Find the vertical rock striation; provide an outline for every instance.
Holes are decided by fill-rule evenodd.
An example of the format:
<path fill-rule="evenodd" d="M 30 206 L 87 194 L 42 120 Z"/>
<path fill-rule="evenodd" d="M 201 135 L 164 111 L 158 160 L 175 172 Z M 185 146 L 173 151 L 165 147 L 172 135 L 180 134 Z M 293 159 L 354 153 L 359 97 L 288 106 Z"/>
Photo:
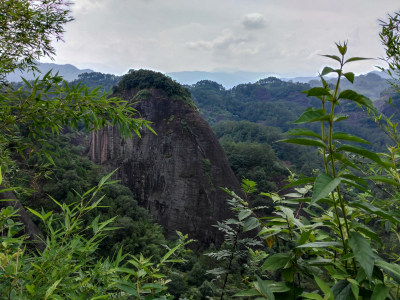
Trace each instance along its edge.
<path fill-rule="evenodd" d="M 188 102 L 187 95 L 181 95 L 168 89 L 163 89 L 164 85 L 159 84 L 160 80 L 171 85 L 179 85 L 159 73 L 141 70 L 129 72 L 116 90 L 116 94 L 126 100 L 136 102 L 135 107 L 143 118 L 152 122 L 152 128 L 156 131 L 156 135 L 147 130 L 143 131 L 141 138 L 135 137 L 128 140 L 121 138 L 116 128 L 110 127 L 91 134 L 90 145 L 90 156 L 93 161 L 104 165 L 111 170 L 119 167 L 117 174 L 122 183 L 130 188 L 139 204 L 148 209 L 155 220 L 165 228 L 167 236 L 172 236 L 178 229 L 205 244 L 220 243 L 223 238 L 213 225 L 229 217 L 231 213 L 226 201 L 229 196 L 219 187 L 226 187 L 237 192 L 240 190 L 240 185 L 230 167 L 223 150 L 208 124 L 203 119 L 195 107 Z M 147 82 L 152 75 L 160 77 L 157 82 L 146 83 L 146 89 L 142 89 L 143 85 L 139 77 L 145 72 Z"/>

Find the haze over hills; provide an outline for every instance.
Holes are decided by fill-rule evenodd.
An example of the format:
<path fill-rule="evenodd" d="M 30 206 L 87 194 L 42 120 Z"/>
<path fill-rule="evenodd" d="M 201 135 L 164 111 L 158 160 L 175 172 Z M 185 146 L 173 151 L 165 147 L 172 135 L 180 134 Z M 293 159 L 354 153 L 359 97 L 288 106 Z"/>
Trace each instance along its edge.
<path fill-rule="evenodd" d="M 164 74 L 181 84 L 186 85 L 192 85 L 202 80 L 207 80 L 214 81 L 220 84 L 226 89 L 230 89 L 240 84 L 249 83 L 254 83 L 261 79 L 272 77 L 276 77 L 283 81 L 289 81 L 303 83 L 310 83 L 314 86 L 319 79 L 318 76 L 290 77 L 285 77 L 269 72 L 232 71 L 217 71 L 213 72 L 199 71 L 182 71 L 178 72 L 172 72 Z M 53 68 L 54 73 L 58 72 L 62 76 L 68 81 L 73 81 L 79 79 L 78 75 L 85 73 L 91 73 L 96 72 L 90 69 L 80 69 L 70 64 L 61 65 L 52 63 L 39 63 L 38 68 L 43 75 Z M 374 85 L 380 85 L 377 89 L 376 93 L 369 93 L 367 96 L 374 100 L 379 99 L 379 93 L 382 89 L 382 86 L 386 84 L 385 80 L 389 78 L 384 72 L 372 71 L 364 75 L 360 75 L 355 78 L 363 78 L 363 84 L 371 85 L 370 83 L 364 81 L 366 75 L 374 82 Z M 12 82 L 17 82 L 22 81 L 21 76 L 28 80 L 32 80 L 38 75 L 31 72 L 20 72 L 7 75 L 7 79 Z M 356 86 L 352 87 L 357 90 Z M 118 77 L 118 75 L 112 75 Z"/>
<path fill-rule="evenodd" d="M 80 69 L 70 64 L 61 65 L 53 63 L 39 63 L 37 67 L 42 74 L 46 74 L 48 71 L 53 70 L 53 73 L 59 73 L 59 75 L 63 76 L 65 80 L 70 81 L 77 79 L 79 74 L 94 72 L 90 69 Z M 21 76 L 28 80 L 32 80 L 39 75 L 32 72 L 25 72 L 27 71 L 22 72 L 18 71 L 10 74 L 6 77 L 8 81 L 13 82 L 18 82 L 22 81 Z"/>

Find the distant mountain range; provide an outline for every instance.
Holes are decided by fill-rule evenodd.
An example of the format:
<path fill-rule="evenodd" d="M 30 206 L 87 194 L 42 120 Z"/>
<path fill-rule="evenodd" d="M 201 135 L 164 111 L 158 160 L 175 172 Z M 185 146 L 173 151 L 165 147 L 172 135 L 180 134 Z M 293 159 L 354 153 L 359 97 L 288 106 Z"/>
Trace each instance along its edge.
<path fill-rule="evenodd" d="M 59 73 L 59 75 L 63 76 L 65 80 L 70 81 L 77 79 L 79 74 L 84 73 L 89 73 L 94 71 L 90 69 L 84 69 L 82 70 L 70 64 L 60 65 L 52 63 L 39 63 L 38 68 L 41 74 L 46 74 L 48 71 L 53 70 L 53 73 Z M 32 80 L 39 75 L 38 73 L 30 72 L 18 72 L 20 71 L 9 74 L 6 79 L 11 82 L 18 82 L 22 81 L 21 76 L 28 80 Z"/>
<path fill-rule="evenodd" d="M 227 89 L 229 89 L 240 84 L 249 83 L 254 83 L 261 79 L 269 77 L 277 77 L 284 81 L 290 81 L 304 83 L 308 83 L 319 79 L 317 76 L 313 77 L 311 76 L 305 77 L 283 78 L 279 75 L 268 72 L 228 71 L 209 72 L 201 71 L 182 71 L 180 72 L 174 72 L 166 73 L 166 75 L 183 85 L 192 85 L 202 80 L 209 80 L 214 81 L 222 85 Z M 78 79 L 78 75 L 84 73 L 90 73 L 95 71 L 88 69 L 79 69 L 71 64 L 61 65 L 50 63 L 41 63 L 37 66 L 43 75 L 53 68 L 54 73 L 58 72 L 62 76 L 68 81 L 72 81 Z M 18 72 L 10 74 L 7 78 L 10 81 L 16 82 L 21 81 L 21 76 L 28 80 L 31 80 L 35 78 L 35 74 L 32 72 Z M 367 74 L 358 76 L 356 77 L 363 77 L 369 74 L 379 75 L 383 79 L 389 79 L 388 75 L 382 72 L 376 71 L 372 71 Z M 373 95 L 368 95 L 375 99 L 379 97 L 377 93 Z M 384 84 L 381 81 L 380 84 Z"/>

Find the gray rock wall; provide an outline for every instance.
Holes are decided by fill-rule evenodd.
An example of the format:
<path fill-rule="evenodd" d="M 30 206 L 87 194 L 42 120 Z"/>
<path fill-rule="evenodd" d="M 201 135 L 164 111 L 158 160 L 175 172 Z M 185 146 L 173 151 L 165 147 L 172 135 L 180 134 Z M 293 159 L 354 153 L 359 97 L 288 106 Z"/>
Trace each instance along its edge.
<path fill-rule="evenodd" d="M 223 150 L 208 124 L 203 119 L 195 108 L 189 106 L 178 100 L 169 99 L 161 90 L 151 90 L 151 97 L 137 103 L 136 108 L 142 117 L 152 122 L 152 128 L 157 132 L 157 136 L 147 130 L 143 131 L 142 138 L 135 137 L 128 140 L 121 138 L 117 130 L 111 127 L 101 131 L 92 133 L 90 144 L 90 156 L 93 161 L 105 165 L 110 170 L 118 168 L 117 177 L 132 190 L 138 203 L 148 209 L 156 222 L 164 227 L 168 236 L 174 235 L 176 230 L 189 234 L 190 238 L 194 238 L 205 244 L 218 243 L 222 242 L 222 236 L 213 225 L 229 217 L 231 213 L 226 201 L 230 197 L 219 187 L 226 187 L 235 191 L 240 192 L 240 185 L 230 167 Z M 137 91 L 125 91 L 121 97 L 129 100 Z"/>

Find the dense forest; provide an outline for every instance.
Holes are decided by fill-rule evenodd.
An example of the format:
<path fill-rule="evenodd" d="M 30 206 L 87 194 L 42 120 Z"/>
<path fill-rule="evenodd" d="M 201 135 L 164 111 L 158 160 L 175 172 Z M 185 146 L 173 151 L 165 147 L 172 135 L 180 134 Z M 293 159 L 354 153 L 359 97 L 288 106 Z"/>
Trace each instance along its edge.
<path fill-rule="evenodd" d="M 337 43 L 337 54 L 328 55 L 334 67 L 324 67 L 319 82 L 301 83 L 288 82 L 272 77 L 226 89 L 216 82 L 204 80 L 190 86 L 181 86 L 160 73 L 139 70 L 122 77 L 94 72 L 81 74 L 76 82 L 68 82 L 50 72 L 32 81 L 9 83 L 5 80 L 6 74 L 24 70 L 34 70 L 40 57 L 56 55 L 51 40 L 63 38 L 64 26 L 72 20 L 69 4 L 55 0 L 34 2 L 26 0 L 5 0 L 0 5 L 1 15 L 6 17 L 0 23 L 0 83 L 1 87 L 0 136 L 0 299 L 363 299 L 399 299 L 400 274 L 399 257 L 399 157 L 400 141 L 397 129 L 400 94 L 399 85 L 400 59 L 399 12 L 382 23 L 380 37 L 386 51 L 387 72 L 392 79 L 387 81 L 374 74 L 356 76 L 348 70 L 354 62 L 362 63 L 363 57 L 347 58 L 347 43 Z M 242 184 L 242 195 L 224 188 L 232 217 L 215 224 L 225 238 L 223 243 L 195 249 L 191 237 L 179 232 L 171 239 L 165 239 L 163 229 L 134 198 L 132 191 L 87 158 L 88 133 L 113 125 L 126 140 L 142 134 L 144 130 L 154 133 L 149 122 L 140 117 L 132 102 L 144 100 L 149 90 L 159 90 L 174 101 L 198 110 L 212 127 L 224 150 L 233 171 Z M 137 98 L 126 100 L 119 98 L 126 88 L 139 90 Z M 211 168 L 210 161 L 203 160 L 203 169 Z"/>

